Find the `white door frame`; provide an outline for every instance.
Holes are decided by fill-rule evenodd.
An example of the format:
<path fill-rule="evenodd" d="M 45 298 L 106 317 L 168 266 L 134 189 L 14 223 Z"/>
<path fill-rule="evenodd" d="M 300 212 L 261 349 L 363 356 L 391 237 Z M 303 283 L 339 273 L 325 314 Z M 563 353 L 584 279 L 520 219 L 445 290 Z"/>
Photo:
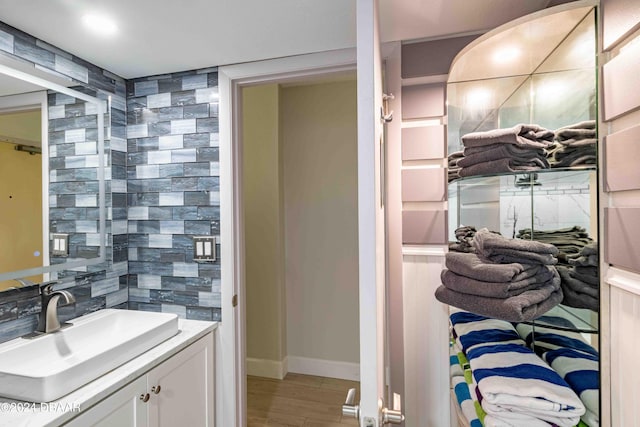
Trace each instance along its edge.
<path fill-rule="evenodd" d="M 221 254 L 221 272 L 222 320 L 218 328 L 216 348 L 216 426 L 246 426 L 245 312 L 244 250 L 242 193 L 241 118 L 241 88 L 250 85 L 282 82 L 356 69 L 356 49 L 346 49 L 221 67 L 218 70 L 219 94 L 219 123 Z M 232 301 L 237 294 L 237 305 L 234 310 Z"/>

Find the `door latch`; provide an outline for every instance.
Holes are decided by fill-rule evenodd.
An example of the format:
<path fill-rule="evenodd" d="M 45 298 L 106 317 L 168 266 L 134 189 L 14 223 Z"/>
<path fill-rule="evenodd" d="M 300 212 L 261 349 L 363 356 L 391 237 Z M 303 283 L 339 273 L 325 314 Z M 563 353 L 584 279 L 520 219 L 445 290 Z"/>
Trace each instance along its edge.
<path fill-rule="evenodd" d="M 345 402 L 342 407 L 342 412 L 343 416 L 352 418 L 359 419 L 359 405 L 355 405 L 356 389 L 352 388 L 348 390 L 347 396 Z"/>
<path fill-rule="evenodd" d="M 395 96 L 392 94 L 386 95 L 388 94 L 383 94 L 382 100 L 381 115 L 381 121 L 384 123 L 390 123 L 393 119 L 393 110 L 390 110 L 389 101 L 395 99 Z"/>
<path fill-rule="evenodd" d="M 406 419 L 402 413 L 400 400 L 399 395 L 397 400 L 394 399 L 394 409 L 389 409 L 383 406 L 383 402 L 381 398 L 379 401 L 379 405 L 381 416 L 382 425 L 395 424 L 401 424 Z"/>

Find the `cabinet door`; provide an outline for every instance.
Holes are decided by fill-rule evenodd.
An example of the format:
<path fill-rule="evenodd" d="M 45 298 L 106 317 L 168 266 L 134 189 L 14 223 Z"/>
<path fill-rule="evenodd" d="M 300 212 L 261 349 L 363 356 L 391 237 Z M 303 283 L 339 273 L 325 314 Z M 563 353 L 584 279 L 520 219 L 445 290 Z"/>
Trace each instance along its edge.
<path fill-rule="evenodd" d="M 214 409 L 213 334 L 209 334 L 166 361 L 148 373 L 147 377 L 148 385 L 148 391 L 151 396 L 149 402 L 149 425 L 161 427 L 190 426 L 214 427 Z"/>
<path fill-rule="evenodd" d="M 136 380 L 108 397 L 89 409 L 83 412 L 77 417 L 73 419 L 64 426 L 69 427 L 111 427 L 115 426 L 122 427 L 143 427 L 147 426 L 147 404 L 140 398 L 147 393 L 147 385 L 146 376 Z"/>

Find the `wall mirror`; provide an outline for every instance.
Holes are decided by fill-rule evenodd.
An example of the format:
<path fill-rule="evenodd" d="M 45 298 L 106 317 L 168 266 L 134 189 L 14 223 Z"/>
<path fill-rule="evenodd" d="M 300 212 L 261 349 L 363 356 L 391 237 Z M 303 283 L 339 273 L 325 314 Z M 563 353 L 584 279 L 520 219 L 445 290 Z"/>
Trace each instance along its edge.
<path fill-rule="evenodd" d="M 105 160 L 104 149 L 105 129 L 104 122 L 108 102 L 89 95 L 88 90 L 69 79 L 42 71 L 33 66 L 5 56 L 0 56 L 0 291 L 54 279 L 73 273 L 87 271 L 87 267 L 105 261 Z"/>

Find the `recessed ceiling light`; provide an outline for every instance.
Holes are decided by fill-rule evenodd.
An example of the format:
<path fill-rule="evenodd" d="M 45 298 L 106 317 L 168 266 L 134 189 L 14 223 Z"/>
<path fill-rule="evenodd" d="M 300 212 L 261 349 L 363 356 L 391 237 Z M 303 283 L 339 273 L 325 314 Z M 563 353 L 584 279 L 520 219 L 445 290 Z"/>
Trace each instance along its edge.
<path fill-rule="evenodd" d="M 87 14 L 82 17 L 83 23 L 88 29 L 97 34 L 105 36 L 111 36 L 117 32 L 118 28 L 114 21 L 110 18 L 103 15 L 97 14 Z"/>

